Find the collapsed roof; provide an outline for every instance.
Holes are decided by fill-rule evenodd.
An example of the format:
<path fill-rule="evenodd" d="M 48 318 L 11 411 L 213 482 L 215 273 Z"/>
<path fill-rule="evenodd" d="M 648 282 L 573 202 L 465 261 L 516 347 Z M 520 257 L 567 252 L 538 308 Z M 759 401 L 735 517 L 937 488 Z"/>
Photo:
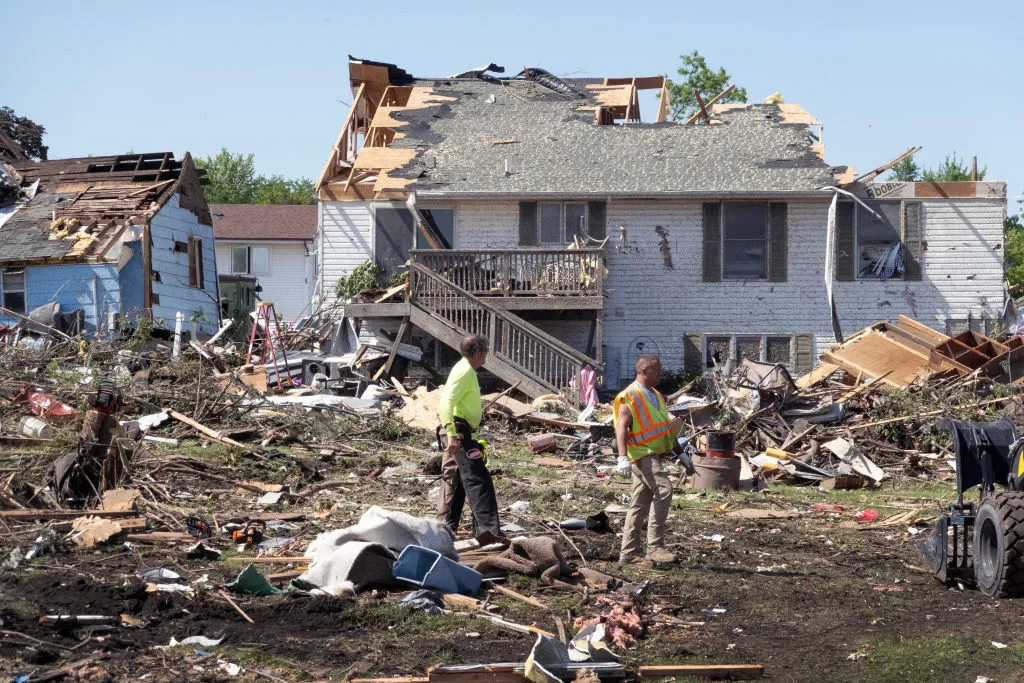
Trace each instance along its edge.
<path fill-rule="evenodd" d="M 27 160 L 9 162 L 6 167 L 19 183 L 19 191 L 14 197 L 0 198 L 0 241 L 4 245 L 0 262 L 66 262 L 102 260 L 130 225 L 142 226 L 176 193 L 181 193 L 181 206 L 195 212 L 200 222 L 209 225 L 211 221 L 199 175 L 188 152 L 181 161 L 175 160 L 172 152 L 37 161 Z"/>
<path fill-rule="evenodd" d="M 527 69 L 509 80 L 486 73 L 502 69 L 493 64 L 445 79 L 413 79 L 400 69 L 400 83 L 392 82 L 397 66 L 356 60 L 350 66 L 356 100 L 318 184 L 322 198 L 349 198 L 354 185 L 373 192 L 366 198 L 419 192 L 461 194 L 587 194 L 628 195 L 808 192 L 834 183 L 847 167 L 831 167 L 823 159 L 819 122 L 796 104 L 728 105 L 711 107 L 706 125 L 685 125 L 666 121 L 667 91 L 664 77 L 628 78 L 560 78 L 541 69 Z M 641 122 L 638 90 L 661 90 L 662 97 L 655 122 Z"/>

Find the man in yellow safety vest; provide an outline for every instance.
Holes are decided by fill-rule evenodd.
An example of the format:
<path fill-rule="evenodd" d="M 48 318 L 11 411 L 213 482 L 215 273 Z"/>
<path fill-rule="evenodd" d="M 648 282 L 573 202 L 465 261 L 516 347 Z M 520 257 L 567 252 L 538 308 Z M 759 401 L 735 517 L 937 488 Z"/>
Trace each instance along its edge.
<path fill-rule="evenodd" d="M 672 562 L 676 557 L 665 548 L 665 529 L 672 496 L 672 487 L 667 469 L 667 459 L 673 454 L 680 454 L 683 450 L 677 443 L 663 396 L 654 388 L 660 383 L 661 365 L 658 355 L 641 355 L 636 362 L 636 380 L 616 397 L 613 406 L 618 457 L 617 473 L 623 476 L 632 476 L 632 493 L 625 521 L 619 563 L 644 563 L 638 553 L 644 518 L 648 518 L 648 531 L 646 561 L 650 563 Z"/>

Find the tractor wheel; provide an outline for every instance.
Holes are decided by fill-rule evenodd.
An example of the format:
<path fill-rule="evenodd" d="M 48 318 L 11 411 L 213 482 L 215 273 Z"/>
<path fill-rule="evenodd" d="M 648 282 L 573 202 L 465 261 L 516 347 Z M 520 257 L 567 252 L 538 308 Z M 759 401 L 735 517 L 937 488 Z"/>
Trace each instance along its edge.
<path fill-rule="evenodd" d="M 982 593 L 991 597 L 1015 597 L 1024 595 L 1024 493 L 1013 492 L 987 495 L 980 504 L 974 525 L 973 564 L 977 586 Z"/>

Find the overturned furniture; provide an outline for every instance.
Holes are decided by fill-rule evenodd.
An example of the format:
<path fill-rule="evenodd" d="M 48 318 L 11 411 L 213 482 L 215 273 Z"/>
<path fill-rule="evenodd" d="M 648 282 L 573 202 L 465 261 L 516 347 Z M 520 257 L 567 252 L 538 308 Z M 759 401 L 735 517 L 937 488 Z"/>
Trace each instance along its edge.
<path fill-rule="evenodd" d="M 930 537 L 918 546 L 929 568 L 941 582 L 972 581 L 984 595 L 995 597 L 1024 596 L 1024 476 L 1024 439 L 1019 438 L 1010 419 L 989 423 L 960 422 L 946 418 L 937 425 L 949 430 L 954 438 L 957 468 L 957 499 L 937 521 Z M 978 505 L 964 502 L 964 492 L 976 486 L 980 492 Z M 1006 491 L 996 491 L 996 485 L 1005 487 Z"/>

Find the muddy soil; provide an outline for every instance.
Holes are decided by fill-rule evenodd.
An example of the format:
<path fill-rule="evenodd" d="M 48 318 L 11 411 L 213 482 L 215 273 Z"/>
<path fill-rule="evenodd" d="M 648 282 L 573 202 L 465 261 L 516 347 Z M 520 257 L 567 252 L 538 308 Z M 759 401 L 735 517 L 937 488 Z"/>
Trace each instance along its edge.
<path fill-rule="evenodd" d="M 497 488 L 505 505 L 518 497 L 536 502 L 535 514 L 515 518 L 532 534 L 547 533 L 559 537 L 565 557 L 600 568 L 632 582 L 650 582 L 637 603 L 648 629 L 635 647 L 620 654 L 632 663 L 763 663 L 768 679 L 790 681 L 974 680 L 981 674 L 997 680 L 1019 680 L 1024 648 L 1017 640 L 1024 612 L 1024 601 L 993 601 L 970 589 L 942 587 L 921 569 L 915 545 L 922 539 L 903 526 L 873 530 L 841 528 L 841 518 L 809 510 L 823 495 L 810 491 L 698 496 L 681 491 L 670 521 L 670 539 L 678 562 L 654 569 L 614 566 L 620 540 L 616 533 L 570 532 L 565 536 L 542 525 L 562 512 L 584 516 L 619 500 L 622 488 L 590 482 L 588 475 L 572 485 L 563 473 L 537 473 L 529 487 L 507 473 Z M 42 555 L 29 567 L 0 571 L 0 670 L 6 674 L 46 673 L 59 666 L 96 657 L 71 673 L 82 680 L 221 680 L 229 675 L 220 662 L 239 664 L 246 678 L 303 680 L 422 675 L 433 664 L 524 661 L 534 638 L 480 620 L 447 615 L 434 617 L 396 605 L 401 594 L 361 595 L 358 599 L 289 593 L 268 597 L 234 597 L 255 623 L 250 624 L 214 590 L 199 590 L 193 595 L 148 592 L 135 573 L 142 568 L 165 566 L 192 582 L 205 574 L 213 586 L 229 582 L 246 563 L 185 559 L 182 546 L 112 546 Z M 362 476 L 349 491 L 333 492 L 309 507 L 310 514 L 325 507 L 329 513 L 301 530 L 297 552 L 321 529 L 350 524 L 371 501 L 420 514 L 430 514 L 425 481 L 369 480 Z M 593 596 L 545 587 L 533 578 L 512 577 L 509 586 L 547 602 L 547 612 L 499 595 L 491 596 L 497 613 L 509 620 L 555 631 L 556 621 L 599 614 Z M 127 615 L 143 623 L 142 627 L 55 628 L 38 620 L 46 614 Z M 725 501 L 734 509 L 751 508 L 794 511 L 794 519 L 746 520 L 728 518 L 716 509 Z M 230 494 L 215 500 L 222 517 L 252 507 L 253 494 Z M 225 640 L 215 648 L 165 646 L 194 634 Z M 568 485 L 575 493 L 571 504 L 558 498 Z M 664 624 L 666 614 L 691 625 Z M 907 504 L 887 498 L 892 512 Z M 616 531 L 624 516 L 612 514 Z"/>

